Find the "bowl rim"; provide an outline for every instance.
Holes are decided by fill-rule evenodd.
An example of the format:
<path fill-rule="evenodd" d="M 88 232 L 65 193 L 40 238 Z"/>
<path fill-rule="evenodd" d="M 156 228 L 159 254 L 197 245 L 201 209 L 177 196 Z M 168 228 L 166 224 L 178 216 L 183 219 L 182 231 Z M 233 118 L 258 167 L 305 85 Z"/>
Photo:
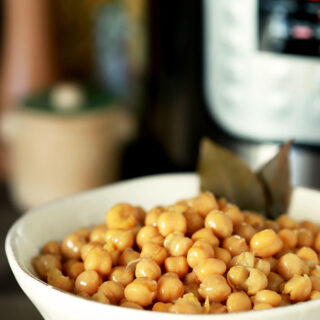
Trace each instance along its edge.
<path fill-rule="evenodd" d="M 97 191 L 106 190 L 115 186 L 142 181 L 166 179 L 188 178 L 190 181 L 198 179 L 197 173 L 170 173 L 168 174 L 161 174 L 145 176 L 121 181 L 70 196 L 59 199 L 29 210 L 15 221 L 9 229 L 6 236 L 5 243 L 5 250 L 7 259 L 11 270 L 16 278 L 16 272 L 27 282 L 32 282 L 40 292 L 50 290 L 53 295 L 79 304 L 85 300 L 91 306 L 95 308 L 101 309 L 101 312 L 106 310 L 106 308 L 110 308 L 117 310 L 120 306 L 112 305 L 108 305 L 81 297 L 54 287 L 48 284 L 37 277 L 26 267 L 19 261 L 19 257 L 15 246 L 14 239 L 18 229 L 29 216 L 40 214 L 43 209 L 55 205 L 62 205 L 66 201 L 71 201 L 84 196 L 96 193 Z M 315 300 L 309 300 L 302 303 L 298 303 L 294 305 L 285 306 L 262 310 L 255 310 L 254 314 L 258 317 L 261 312 L 268 314 L 270 319 L 274 316 L 287 316 L 290 308 L 290 313 L 302 313 L 307 306 L 312 307 L 320 306 L 320 300 Z M 175 319 L 179 317 L 193 317 L 198 316 L 202 318 L 212 317 L 212 314 L 177 314 L 162 312 L 155 312 L 160 315 Z M 249 315 L 252 316 L 251 310 L 237 313 L 237 319 L 247 319 Z M 227 319 L 234 317 L 234 313 L 228 313 L 224 314 L 214 314 L 219 319 Z M 131 311 L 148 312 L 151 310 L 145 310 L 126 308 L 122 307 L 122 312 Z M 22 288 L 19 282 L 19 286 Z"/>

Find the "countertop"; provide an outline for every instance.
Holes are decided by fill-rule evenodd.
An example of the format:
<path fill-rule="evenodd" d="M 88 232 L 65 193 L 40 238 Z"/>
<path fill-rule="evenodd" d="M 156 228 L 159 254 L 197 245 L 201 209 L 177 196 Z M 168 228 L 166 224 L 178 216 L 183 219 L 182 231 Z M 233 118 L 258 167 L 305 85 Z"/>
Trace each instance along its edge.
<path fill-rule="evenodd" d="M 9 267 L 5 254 L 4 246 L 6 233 L 15 220 L 19 217 L 19 214 L 10 201 L 7 189 L 4 185 L 0 185 L 0 285 L 0 320 L 16 320 L 20 319 L 29 320 L 34 320 L 43 319 L 37 310 L 20 288 L 15 279 Z"/>

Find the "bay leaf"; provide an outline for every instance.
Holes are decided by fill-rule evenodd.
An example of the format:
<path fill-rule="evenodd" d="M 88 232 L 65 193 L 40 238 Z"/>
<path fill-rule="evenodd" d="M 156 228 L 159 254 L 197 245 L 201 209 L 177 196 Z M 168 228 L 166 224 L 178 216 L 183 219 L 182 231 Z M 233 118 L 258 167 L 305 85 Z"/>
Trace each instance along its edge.
<path fill-rule="evenodd" d="M 268 217 L 275 219 L 281 214 L 285 213 L 287 209 L 290 200 L 291 188 L 290 176 L 289 155 L 292 141 L 288 141 L 282 146 L 277 154 L 270 160 L 256 173 L 263 183 L 266 190 L 267 200 L 267 213 Z"/>
<path fill-rule="evenodd" d="M 242 159 L 226 149 L 216 144 L 207 138 L 203 138 L 200 145 L 200 153 L 198 163 L 198 173 L 200 177 L 200 186 L 202 191 L 211 191 L 216 197 L 225 197 L 228 201 L 237 205 L 242 209 L 252 210 L 265 213 L 266 209 L 266 197 L 263 185 L 262 184 L 257 175 L 255 175 Z"/>

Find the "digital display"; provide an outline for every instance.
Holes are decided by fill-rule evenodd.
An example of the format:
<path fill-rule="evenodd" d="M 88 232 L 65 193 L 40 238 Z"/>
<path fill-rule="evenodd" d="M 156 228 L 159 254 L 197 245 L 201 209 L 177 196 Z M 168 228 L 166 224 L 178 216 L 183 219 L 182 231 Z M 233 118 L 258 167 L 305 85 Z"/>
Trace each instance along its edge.
<path fill-rule="evenodd" d="M 290 54 L 319 57 L 320 55 L 320 0 L 259 0 L 259 10 L 258 14 L 259 26 L 259 49 L 265 51 L 277 52 L 286 54 Z"/>

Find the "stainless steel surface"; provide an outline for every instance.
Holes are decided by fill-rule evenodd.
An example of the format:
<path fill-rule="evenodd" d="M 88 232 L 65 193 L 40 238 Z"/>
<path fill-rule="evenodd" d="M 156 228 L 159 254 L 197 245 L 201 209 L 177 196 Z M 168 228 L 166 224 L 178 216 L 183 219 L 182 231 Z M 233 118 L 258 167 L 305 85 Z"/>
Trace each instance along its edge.
<path fill-rule="evenodd" d="M 4 244 L 6 233 L 11 225 L 19 216 L 18 212 L 13 207 L 9 200 L 6 188 L 4 186 L 0 186 L 0 284 L 0 320 L 16 320 L 20 319 L 29 320 L 37 320 L 42 318 L 37 310 L 23 292 L 18 285 L 10 269 L 5 255 Z"/>

